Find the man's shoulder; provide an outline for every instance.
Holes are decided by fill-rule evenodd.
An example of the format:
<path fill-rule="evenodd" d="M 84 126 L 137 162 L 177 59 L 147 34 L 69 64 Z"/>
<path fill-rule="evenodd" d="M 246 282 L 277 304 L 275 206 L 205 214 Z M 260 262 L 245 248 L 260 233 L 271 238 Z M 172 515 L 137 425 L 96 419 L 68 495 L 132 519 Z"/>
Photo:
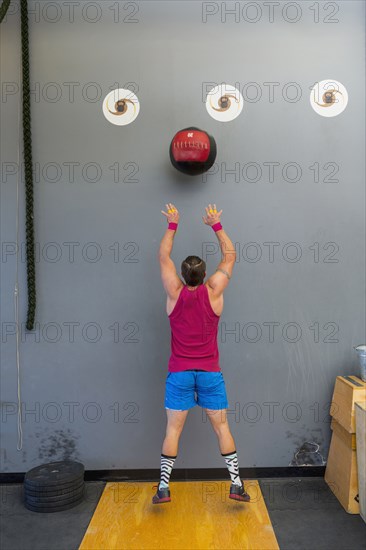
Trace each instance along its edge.
<path fill-rule="evenodd" d="M 169 297 L 174 300 L 177 300 L 181 292 L 182 292 L 186 285 L 181 281 L 181 283 L 176 289 L 172 295 L 168 296 Z"/>
<path fill-rule="evenodd" d="M 216 297 L 217 294 L 214 287 L 210 286 L 209 282 L 207 281 L 202 285 L 206 287 L 209 295 L 213 297 Z"/>
<path fill-rule="evenodd" d="M 211 293 L 213 292 L 213 288 L 210 285 L 208 281 L 207 280 L 204 284 L 203 282 L 203 286 L 205 286 L 210 294 Z"/>

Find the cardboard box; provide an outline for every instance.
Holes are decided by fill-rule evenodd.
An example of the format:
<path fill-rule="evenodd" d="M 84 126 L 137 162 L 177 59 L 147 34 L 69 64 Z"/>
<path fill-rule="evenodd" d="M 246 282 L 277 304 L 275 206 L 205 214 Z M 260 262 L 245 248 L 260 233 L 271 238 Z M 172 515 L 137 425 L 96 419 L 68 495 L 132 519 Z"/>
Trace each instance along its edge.
<path fill-rule="evenodd" d="M 348 513 L 355 514 L 360 513 L 358 483 L 357 460 L 356 451 L 352 435 L 336 421 L 332 421 L 333 427 L 331 442 L 329 450 L 325 474 L 324 479 L 343 507 Z"/>
<path fill-rule="evenodd" d="M 355 402 L 366 402 L 366 382 L 355 376 L 337 376 L 330 409 L 330 415 L 350 433 L 356 433 L 355 420 Z"/>
<path fill-rule="evenodd" d="M 343 439 L 343 440 L 348 446 L 354 450 L 356 450 L 357 444 L 356 437 L 356 433 L 351 433 L 349 432 L 333 418 L 331 422 L 331 430 L 336 432 L 339 437 Z"/>
<path fill-rule="evenodd" d="M 356 402 L 355 405 L 356 431 L 357 455 L 358 480 L 360 515 L 366 523 L 366 403 L 360 402 Z"/>

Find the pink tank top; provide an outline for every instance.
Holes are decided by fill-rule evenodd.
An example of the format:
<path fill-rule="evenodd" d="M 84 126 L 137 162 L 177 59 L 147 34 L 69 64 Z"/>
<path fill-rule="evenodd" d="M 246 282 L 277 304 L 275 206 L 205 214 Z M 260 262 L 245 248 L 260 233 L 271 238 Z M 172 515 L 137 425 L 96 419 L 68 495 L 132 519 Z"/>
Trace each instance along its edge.
<path fill-rule="evenodd" d="M 218 325 L 220 316 L 215 314 L 211 306 L 207 286 L 203 284 L 198 286 L 196 290 L 190 291 L 187 287 L 183 286 L 175 306 L 169 317 L 171 332 L 171 354 L 168 366 L 168 372 L 178 372 L 193 369 L 197 369 L 216 372 L 220 370 L 217 340 Z"/>

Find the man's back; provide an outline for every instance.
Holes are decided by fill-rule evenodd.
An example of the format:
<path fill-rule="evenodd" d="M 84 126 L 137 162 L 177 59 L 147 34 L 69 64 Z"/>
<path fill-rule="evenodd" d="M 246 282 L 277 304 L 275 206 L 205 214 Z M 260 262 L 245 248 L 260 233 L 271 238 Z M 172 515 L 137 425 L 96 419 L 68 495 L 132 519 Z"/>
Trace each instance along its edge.
<path fill-rule="evenodd" d="M 211 305 L 207 285 L 202 284 L 197 286 L 195 290 L 189 290 L 185 284 L 182 288 L 174 308 L 169 316 L 171 331 L 171 355 L 168 369 L 172 372 L 178 372 L 184 370 L 197 369 L 216 372 L 220 370 L 217 337 L 218 325 L 220 316 L 216 314 Z"/>
<path fill-rule="evenodd" d="M 212 288 L 207 280 L 203 285 L 198 286 L 206 286 L 208 293 L 210 304 L 213 310 L 216 314 L 220 316 L 222 314 L 224 305 L 224 297 L 223 292 L 218 293 Z M 167 315 L 169 316 L 173 310 L 178 300 L 180 294 L 184 286 L 181 287 L 173 298 L 167 296 Z M 192 288 L 186 285 L 187 290 L 192 293 L 196 292 L 199 287 Z"/>

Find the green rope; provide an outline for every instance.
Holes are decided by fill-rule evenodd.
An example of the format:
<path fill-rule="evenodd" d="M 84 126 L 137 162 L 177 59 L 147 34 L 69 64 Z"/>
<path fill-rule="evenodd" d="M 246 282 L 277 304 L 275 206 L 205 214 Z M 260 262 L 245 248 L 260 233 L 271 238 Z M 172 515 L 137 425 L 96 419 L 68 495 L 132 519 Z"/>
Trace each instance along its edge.
<path fill-rule="evenodd" d="M 3 1 L 0 7 L 0 23 L 1 23 L 5 16 L 9 7 L 10 3 L 11 0 L 3 0 Z"/>
<path fill-rule="evenodd" d="M 26 245 L 27 267 L 28 304 L 27 321 L 26 326 L 27 330 L 32 330 L 34 326 L 36 303 L 35 272 L 35 255 L 33 213 L 33 182 L 32 159 L 31 125 L 30 106 L 30 82 L 29 59 L 29 43 L 28 20 L 28 0 L 21 0 L 21 31 L 22 47 L 23 113 L 23 134 L 25 177 L 26 211 Z"/>

